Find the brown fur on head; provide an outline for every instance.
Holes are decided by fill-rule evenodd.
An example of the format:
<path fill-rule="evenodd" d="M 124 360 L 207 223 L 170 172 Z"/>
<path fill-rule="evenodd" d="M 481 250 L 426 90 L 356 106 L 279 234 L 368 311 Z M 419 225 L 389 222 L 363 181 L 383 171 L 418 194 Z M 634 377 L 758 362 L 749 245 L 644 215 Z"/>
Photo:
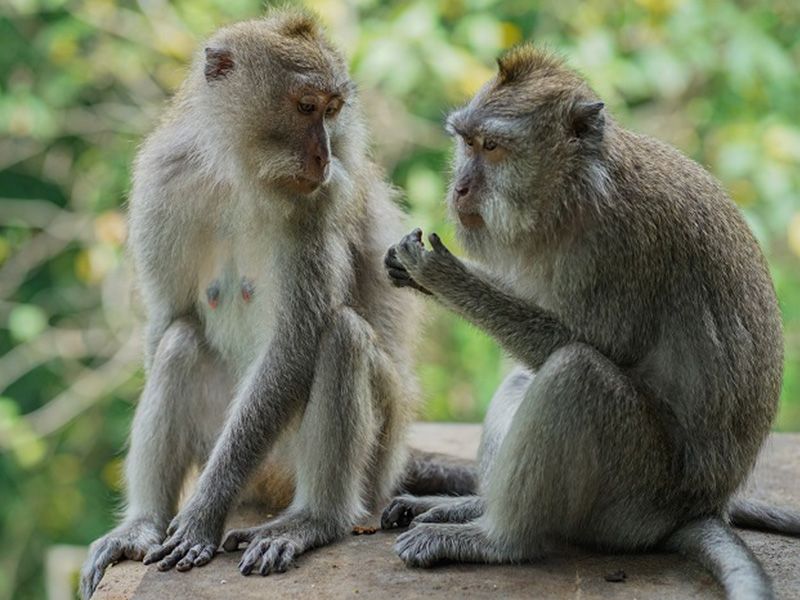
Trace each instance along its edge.
<path fill-rule="evenodd" d="M 575 186 L 590 186 L 599 195 L 605 194 L 607 178 L 602 168 L 601 156 L 608 122 L 605 117 L 602 103 L 584 80 L 555 55 L 526 44 L 511 50 L 499 59 L 497 76 L 485 85 L 467 105 L 451 114 L 447 122 L 448 130 L 458 139 L 455 163 L 455 174 L 449 200 L 451 211 L 461 225 L 458 232 L 467 248 L 480 254 L 514 244 L 522 237 L 529 240 L 551 241 L 565 221 L 569 208 L 565 198 Z"/>

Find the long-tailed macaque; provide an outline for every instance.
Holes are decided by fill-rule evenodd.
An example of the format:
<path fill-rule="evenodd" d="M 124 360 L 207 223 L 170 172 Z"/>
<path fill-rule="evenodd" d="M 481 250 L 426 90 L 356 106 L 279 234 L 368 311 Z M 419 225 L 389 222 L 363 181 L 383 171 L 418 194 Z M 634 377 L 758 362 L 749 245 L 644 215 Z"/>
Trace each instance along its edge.
<path fill-rule="evenodd" d="M 130 248 L 147 311 L 146 358 L 147 380 L 134 420 L 126 465 L 127 505 L 121 525 L 93 544 L 81 578 L 84 599 L 92 594 L 108 565 L 124 558 L 157 562 L 160 569 L 186 570 L 209 562 L 221 541 L 227 513 L 254 472 L 266 464 L 269 496 L 292 498 L 289 507 L 275 519 L 257 527 L 229 532 L 223 544 L 227 551 L 248 543 L 240 564 L 242 574 L 283 572 L 298 554 L 341 537 L 364 513 L 395 494 L 405 473 L 404 432 L 417 394 L 410 353 L 416 314 L 413 293 L 396 294 L 382 269 L 382 255 L 404 221 L 389 186 L 368 156 L 366 132 L 356 91 L 341 55 L 324 36 L 314 18 L 297 11 L 276 11 L 263 19 L 236 24 L 218 31 L 199 53 L 159 127 L 147 138 L 136 159 L 130 206 Z M 192 464 L 203 469 L 193 493 L 177 514 L 180 490 Z"/>
<path fill-rule="evenodd" d="M 399 496 L 383 513 L 383 526 L 416 525 L 397 539 L 396 549 L 406 564 L 425 567 L 439 561 L 512 562 L 536 559 L 566 543 L 624 552 L 668 547 L 699 559 L 722 582 L 730 598 L 771 598 L 771 581 L 728 522 L 800 533 L 800 514 L 731 498 L 749 474 L 775 415 L 782 379 L 783 343 L 778 305 L 765 260 L 739 211 L 711 175 L 668 145 L 621 127 L 586 82 L 552 55 L 522 45 L 499 60 L 499 73 L 465 106 L 449 116 L 446 127 L 456 140 L 453 180 L 447 200 L 461 243 L 479 261 L 475 265 L 453 256 L 434 233 L 425 249 L 418 229 L 388 251 L 385 267 L 396 286 L 419 289 L 494 337 L 519 363 L 494 396 L 485 423 L 480 460 L 480 495 L 459 498 Z"/>

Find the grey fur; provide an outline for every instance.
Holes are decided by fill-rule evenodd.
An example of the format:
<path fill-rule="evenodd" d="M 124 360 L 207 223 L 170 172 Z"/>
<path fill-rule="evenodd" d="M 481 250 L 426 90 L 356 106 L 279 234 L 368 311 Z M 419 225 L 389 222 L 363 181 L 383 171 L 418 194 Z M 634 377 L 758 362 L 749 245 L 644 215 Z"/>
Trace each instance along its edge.
<path fill-rule="evenodd" d="M 768 576 L 723 519 L 730 501 L 751 469 L 775 415 L 782 378 L 783 347 L 778 304 L 762 253 L 735 206 L 709 173 L 671 147 L 623 128 L 609 116 L 588 84 L 552 56 L 523 45 L 500 60 L 500 74 L 448 119 L 448 128 L 458 139 L 448 204 L 463 245 L 481 262 L 481 270 L 453 255 L 433 233 L 426 248 L 417 229 L 387 252 L 387 269 L 396 286 L 420 289 L 493 337 L 521 364 L 496 393 L 486 419 L 480 457 L 482 513 L 465 523 L 421 523 L 398 538 L 396 550 L 408 565 L 429 566 L 441 560 L 510 562 L 534 560 L 567 544 L 617 551 L 636 551 L 666 547 L 688 553 L 710 568 L 732 598 L 772 598 Z M 402 497 L 386 510 L 385 526 L 408 521 L 416 512 L 434 510 L 430 498 L 419 502 Z M 787 527 L 784 514 L 760 512 L 760 522 Z M 744 513 L 733 504 L 734 521 Z"/>
<path fill-rule="evenodd" d="M 478 474 L 474 461 L 462 460 L 444 454 L 424 452 L 412 448 L 410 455 L 403 484 L 403 489 L 410 494 L 420 496 L 441 493 L 446 493 L 454 495 L 463 495 L 474 494 L 478 488 Z"/>
<path fill-rule="evenodd" d="M 282 572 L 298 554 L 344 535 L 355 522 L 398 489 L 406 462 L 405 431 L 417 393 L 409 343 L 414 340 L 415 298 L 393 292 L 381 266 L 382 254 L 404 221 L 380 172 L 367 157 L 365 129 L 344 62 L 307 14 L 287 10 L 221 30 L 209 42 L 212 57 L 223 57 L 221 64 L 206 68 L 202 49 L 159 128 L 146 140 L 136 160 L 130 206 L 130 248 L 148 315 L 146 362 L 148 379 L 134 420 L 126 469 L 128 505 L 121 525 L 93 544 L 82 574 L 82 597 L 90 597 L 108 565 L 124 558 L 157 562 L 160 569 L 187 570 L 207 563 L 218 549 L 228 511 L 266 460 L 268 478 L 286 470 L 296 483 L 291 504 L 278 518 L 259 527 L 231 532 L 224 543 L 227 551 L 249 542 L 239 567 L 244 574 Z M 293 179 L 303 163 L 296 155 L 304 132 L 291 124 L 302 118 L 287 96 L 298 85 L 346 90 L 346 103 L 337 117 L 326 120 L 323 142 L 330 141 L 330 176 L 315 192 L 295 194 L 279 182 Z M 181 487 L 192 464 L 203 468 L 193 494 L 176 515 Z M 293 493 L 269 482 L 270 497 Z"/>
<path fill-rule="evenodd" d="M 739 498 L 735 498 L 730 505 L 728 513 L 731 524 L 741 528 L 769 531 L 796 536 L 800 536 L 800 511 L 786 508 L 776 507 L 763 502 Z"/>

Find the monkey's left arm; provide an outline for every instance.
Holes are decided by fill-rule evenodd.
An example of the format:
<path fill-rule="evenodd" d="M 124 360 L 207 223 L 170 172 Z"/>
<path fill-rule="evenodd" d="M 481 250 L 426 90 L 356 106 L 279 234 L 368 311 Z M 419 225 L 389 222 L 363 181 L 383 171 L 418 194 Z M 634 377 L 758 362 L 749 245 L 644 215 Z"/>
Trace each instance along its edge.
<path fill-rule="evenodd" d="M 578 336 L 573 332 L 553 314 L 535 305 L 515 297 L 493 283 L 452 254 L 443 244 L 437 234 L 433 233 L 428 238 L 432 248 L 429 252 L 423 247 L 420 230 L 415 230 L 390 249 L 390 254 L 396 258 L 407 272 L 408 277 L 446 306 L 491 335 L 515 357 L 533 370 L 538 369 L 552 352 L 562 346 L 578 340 Z"/>

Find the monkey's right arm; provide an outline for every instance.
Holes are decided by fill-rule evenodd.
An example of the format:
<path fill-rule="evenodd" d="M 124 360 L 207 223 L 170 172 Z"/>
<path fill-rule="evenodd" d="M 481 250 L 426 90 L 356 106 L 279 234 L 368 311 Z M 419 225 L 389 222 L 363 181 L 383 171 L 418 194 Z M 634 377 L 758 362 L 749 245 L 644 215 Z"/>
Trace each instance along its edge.
<path fill-rule="evenodd" d="M 450 252 L 435 233 L 428 236 L 433 251 L 426 251 L 421 240 L 421 231 L 416 230 L 406 236 L 390 251 L 407 271 L 411 279 L 445 305 L 497 339 L 512 355 L 533 370 L 537 370 L 555 350 L 579 339 L 576 335 L 552 313 L 515 297 L 476 272 Z"/>

